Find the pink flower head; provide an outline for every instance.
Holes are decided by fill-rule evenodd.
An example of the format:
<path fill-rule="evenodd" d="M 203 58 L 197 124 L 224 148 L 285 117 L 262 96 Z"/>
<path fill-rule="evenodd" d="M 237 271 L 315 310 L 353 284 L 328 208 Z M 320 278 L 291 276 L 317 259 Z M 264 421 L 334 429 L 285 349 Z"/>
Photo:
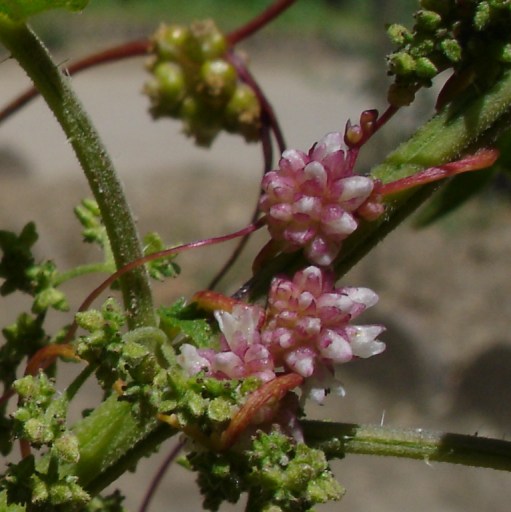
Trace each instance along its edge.
<path fill-rule="evenodd" d="M 285 243 L 285 251 L 293 251 L 303 248 L 308 259 L 316 265 L 328 266 L 338 254 L 343 240 L 357 228 L 356 210 L 368 199 L 373 189 L 374 183 L 371 178 L 354 174 L 353 169 L 354 160 L 349 153 L 352 149 L 346 147 L 343 141 L 344 137 L 340 132 L 328 134 L 311 148 L 308 154 L 295 150 L 288 150 L 283 153 L 277 170 L 267 173 L 262 182 L 263 194 L 260 201 L 260 208 L 266 215 L 268 228 L 273 239 Z"/>
<path fill-rule="evenodd" d="M 264 382 L 271 380 L 275 377 L 273 359 L 267 347 L 261 343 L 260 329 L 264 319 L 264 312 L 260 307 L 240 304 L 233 307 L 232 312 L 218 311 L 214 313 L 222 333 L 219 352 L 211 349 L 199 349 L 186 343 L 182 346 L 178 362 L 191 376 L 203 370 L 208 375 L 221 379 L 239 379 L 251 376 L 257 377 Z"/>
<path fill-rule="evenodd" d="M 349 361 L 354 357 L 366 358 L 381 353 L 385 348 L 385 344 L 376 339 L 385 329 L 380 325 L 352 326 L 350 322 L 378 301 L 378 296 L 368 288 L 357 288 L 351 287 L 335 288 L 332 274 L 317 267 L 311 266 L 295 274 L 292 280 L 281 277 L 273 278 L 268 300 L 267 319 L 262 332 L 262 340 L 274 357 L 276 366 L 282 366 L 307 378 L 313 377 L 319 381 L 325 381 L 324 366 L 332 374 L 335 365 Z"/>

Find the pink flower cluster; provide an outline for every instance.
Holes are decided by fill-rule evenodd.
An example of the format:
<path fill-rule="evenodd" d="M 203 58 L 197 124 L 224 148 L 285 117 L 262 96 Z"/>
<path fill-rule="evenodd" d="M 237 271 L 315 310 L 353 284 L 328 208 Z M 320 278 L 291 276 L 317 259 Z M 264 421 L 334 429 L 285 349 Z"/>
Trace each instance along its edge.
<path fill-rule="evenodd" d="M 239 304 L 234 307 L 232 312 L 218 311 L 214 313 L 222 333 L 219 352 L 212 349 L 199 349 L 186 343 L 182 346 L 178 361 L 191 376 L 203 370 L 209 375 L 221 379 L 238 379 L 250 376 L 254 376 L 266 382 L 275 378 L 273 358 L 268 348 L 263 345 L 261 339 L 261 330 L 264 319 L 264 310 L 257 305 Z"/>
<path fill-rule="evenodd" d="M 317 267 L 311 266 L 295 274 L 292 280 L 278 276 L 272 281 L 266 311 L 255 305 L 236 305 L 231 312 L 217 311 L 215 315 L 222 333 L 220 352 L 209 349 L 199 349 L 187 344 L 183 345 L 178 361 L 190 376 L 204 370 L 206 374 L 222 379 L 255 376 L 266 382 L 276 377 L 276 371 L 296 373 L 304 377 L 308 394 L 319 401 L 324 397 L 326 389 L 334 387 L 341 389 L 335 382 L 335 366 L 357 357 L 365 358 L 381 353 L 385 348 L 384 343 L 376 339 L 385 329 L 378 325 L 356 326 L 349 323 L 377 301 L 377 295 L 369 289 L 348 287 L 335 288 L 332 274 Z"/>
<path fill-rule="evenodd" d="M 266 174 L 262 182 L 263 194 L 260 201 L 260 209 L 266 216 L 267 225 L 273 240 L 282 243 L 284 251 L 291 252 L 303 248 L 307 259 L 317 265 L 328 266 L 340 252 L 342 241 L 352 233 L 358 226 L 356 211 L 369 197 L 375 184 L 371 178 L 354 174 L 353 168 L 356 152 L 350 153 L 352 149 L 345 147 L 343 134 L 335 132 L 328 134 L 313 146 L 308 154 L 297 150 L 288 150 L 283 153 L 279 163 L 279 169 Z"/>

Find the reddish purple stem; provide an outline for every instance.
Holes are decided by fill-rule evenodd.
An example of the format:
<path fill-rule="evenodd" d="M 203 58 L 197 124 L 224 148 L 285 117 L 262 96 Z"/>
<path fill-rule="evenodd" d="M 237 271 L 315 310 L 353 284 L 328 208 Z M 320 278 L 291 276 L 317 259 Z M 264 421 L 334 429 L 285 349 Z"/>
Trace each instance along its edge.
<path fill-rule="evenodd" d="M 153 478 L 150 486 L 139 509 L 139 512 L 146 512 L 149 510 L 149 506 L 168 468 L 174 461 L 177 457 L 181 451 L 186 441 L 181 439 L 171 451 L 160 466 L 156 474 Z"/>
<path fill-rule="evenodd" d="M 267 25 L 293 4 L 297 1 L 295 0 L 277 0 L 258 16 L 243 26 L 227 35 L 227 39 L 231 45 L 234 45 L 240 42 L 240 41 L 249 37 Z"/>
<path fill-rule="evenodd" d="M 71 64 L 67 67 L 63 68 L 63 72 L 69 75 L 73 75 L 95 66 L 121 60 L 127 58 L 145 55 L 149 48 L 150 44 L 149 40 L 137 40 L 114 47 L 86 57 Z M 35 87 L 31 87 L 7 105 L 0 112 L 0 122 L 5 120 L 39 95 L 39 91 Z"/>
<path fill-rule="evenodd" d="M 205 239 L 181 245 L 153 253 L 133 261 L 121 268 L 111 275 L 92 291 L 79 307 L 78 312 L 82 312 L 88 309 L 94 300 L 113 283 L 126 273 L 148 262 L 178 254 L 187 250 L 206 246 L 224 242 L 252 233 L 263 226 L 265 221 L 264 217 L 246 227 L 230 234 Z M 73 337 L 77 328 L 76 320 L 70 328 L 63 343 L 68 343 Z"/>

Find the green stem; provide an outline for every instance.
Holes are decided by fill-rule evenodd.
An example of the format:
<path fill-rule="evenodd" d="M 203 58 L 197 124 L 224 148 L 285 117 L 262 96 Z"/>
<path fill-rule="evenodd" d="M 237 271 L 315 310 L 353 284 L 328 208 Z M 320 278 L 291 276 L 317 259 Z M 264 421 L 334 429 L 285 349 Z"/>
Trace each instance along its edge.
<path fill-rule="evenodd" d="M 100 262 L 98 263 L 94 263 L 81 265 L 73 268 L 67 271 L 59 273 L 57 277 L 54 282 L 54 286 L 58 286 L 65 282 L 73 279 L 79 277 L 90 274 L 103 273 L 111 274 L 116 271 L 113 267 L 113 263 Z"/>
<path fill-rule="evenodd" d="M 130 210 L 110 159 L 96 131 L 70 86 L 69 81 L 53 62 L 44 45 L 25 24 L 12 22 L 5 17 L 0 16 L 0 40 L 11 53 L 32 80 L 59 122 L 74 150 L 100 209 L 112 248 L 117 269 L 142 256 L 142 249 Z M 139 325 L 154 325 L 155 319 L 148 277 L 145 268 L 141 267 L 122 277 L 121 286 L 125 305 L 129 312 L 130 323 L 132 327 Z"/>
<path fill-rule="evenodd" d="M 434 461 L 507 471 L 511 471 L 511 442 L 496 439 L 457 434 L 432 432 L 419 429 L 399 429 L 389 427 L 315 421 L 304 421 L 302 424 L 307 442 L 312 446 L 323 449 L 330 458 L 343 458 L 345 454 L 359 454 L 398 457 L 427 461 Z"/>
<path fill-rule="evenodd" d="M 91 495 L 99 492 L 130 468 L 134 467 L 139 459 L 155 450 L 162 441 L 174 435 L 177 431 L 153 418 L 149 418 L 143 421 L 136 418 L 132 411 L 133 405 L 125 401 L 120 401 L 116 395 L 112 395 L 87 417 L 75 426 L 74 431 L 78 438 L 80 447 L 80 459 L 78 463 L 69 467 L 69 473 L 78 476 L 81 484 Z"/>

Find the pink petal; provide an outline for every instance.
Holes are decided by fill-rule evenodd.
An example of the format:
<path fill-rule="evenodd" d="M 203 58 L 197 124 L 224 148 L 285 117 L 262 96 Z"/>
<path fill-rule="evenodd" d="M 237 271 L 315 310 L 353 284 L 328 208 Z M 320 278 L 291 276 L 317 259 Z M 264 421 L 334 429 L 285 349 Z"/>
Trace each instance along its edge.
<path fill-rule="evenodd" d="M 305 255 L 310 261 L 320 266 L 329 266 L 340 252 L 341 242 L 333 241 L 321 236 L 316 236 L 313 240 L 305 249 Z"/>
<path fill-rule="evenodd" d="M 298 150 L 291 149 L 283 152 L 281 158 L 279 162 L 279 167 L 281 171 L 287 173 L 294 174 L 302 169 L 309 161 L 309 157 L 304 153 Z"/>
<path fill-rule="evenodd" d="M 348 340 L 335 331 L 326 328 L 320 335 L 319 349 L 322 357 L 332 361 L 334 363 L 344 363 L 351 360 L 353 356 L 352 348 Z"/>
<path fill-rule="evenodd" d="M 358 223 L 351 214 L 347 212 L 337 205 L 329 205 L 323 209 L 321 216 L 321 230 L 327 235 L 334 235 L 342 239 L 348 236 L 357 229 Z"/>
<path fill-rule="evenodd" d="M 285 363 L 290 369 L 306 378 L 313 374 L 314 369 L 314 365 L 315 355 L 313 351 L 309 349 L 305 348 L 294 350 L 288 353 L 284 357 Z"/>
<path fill-rule="evenodd" d="M 322 161 L 326 156 L 330 154 L 338 151 L 344 149 L 344 135 L 340 132 L 331 132 L 327 134 L 315 144 L 309 153 L 312 160 Z"/>
<path fill-rule="evenodd" d="M 180 353 L 177 357 L 178 364 L 191 376 L 203 371 L 209 372 L 211 366 L 209 361 L 205 358 L 201 356 L 196 347 L 190 344 L 183 344 L 180 349 Z"/>

